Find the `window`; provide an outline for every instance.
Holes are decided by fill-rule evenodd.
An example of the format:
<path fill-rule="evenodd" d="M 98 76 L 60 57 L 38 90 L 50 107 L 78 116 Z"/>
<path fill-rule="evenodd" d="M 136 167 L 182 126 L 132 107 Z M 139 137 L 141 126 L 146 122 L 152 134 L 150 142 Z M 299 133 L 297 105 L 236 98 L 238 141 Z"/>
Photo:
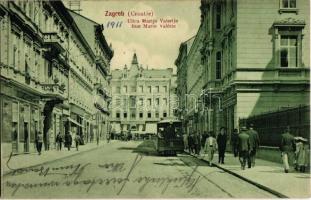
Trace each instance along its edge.
<path fill-rule="evenodd" d="M 280 0 L 282 1 L 281 4 L 281 8 L 296 8 L 296 0 Z"/>
<path fill-rule="evenodd" d="M 156 119 L 157 118 L 159 118 L 159 113 L 157 111 L 155 114 Z"/>
<path fill-rule="evenodd" d="M 141 97 L 139 100 L 139 106 L 143 106 L 143 99 Z"/>
<path fill-rule="evenodd" d="M 216 55 L 216 79 L 221 79 L 221 52 L 217 52 Z"/>
<path fill-rule="evenodd" d="M 123 86 L 123 90 L 126 94 L 127 92 L 127 86 Z"/>
<path fill-rule="evenodd" d="M 232 31 L 230 31 L 228 35 L 228 68 L 231 69 L 232 69 L 233 65 L 232 61 L 233 59 L 233 44 Z"/>
<path fill-rule="evenodd" d="M 134 96 L 131 96 L 130 101 L 130 103 L 131 107 L 135 107 L 136 105 L 136 100 Z"/>
<path fill-rule="evenodd" d="M 115 101 L 115 105 L 118 106 L 122 105 L 121 104 L 121 100 L 120 99 L 116 99 Z"/>
<path fill-rule="evenodd" d="M 148 86 L 148 92 L 151 93 L 152 91 L 151 90 L 151 86 Z"/>
<path fill-rule="evenodd" d="M 159 93 L 159 86 L 156 86 L 156 92 Z"/>
<path fill-rule="evenodd" d="M 116 87 L 115 90 L 116 93 L 120 93 L 120 87 Z"/>
<path fill-rule="evenodd" d="M 280 66 L 283 67 L 297 67 L 297 36 L 295 35 L 281 35 L 280 46 Z"/>
<path fill-rule="evenodd" d="M 151 99 L 149 98 L 147 99 L 148 105 L 149 106 L 151 106 Z"/>
<path fill-rule="evenodd" d="M 143 86 L 139 86 L 139 92 L 143 93 Z"/>
<path fill-rule="evenodd" d="M 133 111 L 131 113 L 131 118 L 134 119 L 136 118 L 136 113 L 137 112 Z"/>
<path fill-rule="evenodd" d="M 127 112 L 123 113 L 123 118 L 127 118 L 127 113 L 125 113 Z"/>
<path fill-rule="evenodd" d="M 120 118 L 120 113 L 116 113 L 116 118 L 120 119 L 118 118 Z"/>
<path fill-rule="evenodd" d="M 143 118 L 143 113 L 139 113 L 139 117 L 142 118 Z"/>
<path fill-rule="evenodd" d="M 166 92 L 167 92 L 167 86 L 163 86 L 163 91 Z"/>
<path fill-rule="evenodd" d="M 151 112 L 148 112 L 148 116 L 147 114 L 148 118 L 151 118 Z"/>
<path fill-rule="evenodd" d="M 163 98 L 163 105 L 166 106 L 167 104 L 167 98 Z"/>
<path fill-rule="evenodd" d="M 131 87 L 131 92 L 136 92 L 136 87 L 134 86 Z"/>
<path fill-rule="evenodd" d="M 164 119 L 166 116 L 167 118 L 167 113 L 165 111 L 163 114 Z"/>
<path fill-rule="evenodd" d="M 155 104 L 157 105 L 155 106 L 159 106 L 159 98 L 154 99 L 156 100 Z"/>
<path fill-rule="evenodd" d="M 216 19 L 215 17 L 216 21 L 216 30 L 222 29 L 221 28 L 221 6 L 219 3 L 216 7 Z"/>

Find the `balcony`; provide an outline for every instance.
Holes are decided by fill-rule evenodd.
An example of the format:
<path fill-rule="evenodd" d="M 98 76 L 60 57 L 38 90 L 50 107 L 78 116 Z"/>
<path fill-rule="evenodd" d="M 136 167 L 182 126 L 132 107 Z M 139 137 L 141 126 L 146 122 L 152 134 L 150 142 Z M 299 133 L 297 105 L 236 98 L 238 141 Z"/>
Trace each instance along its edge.
<path fill-rule="evenodd" d="M 44 92 L 44 93 L 43 97 L 49 99 L 59 99 L 63 100 L 67 99 L 65 97 L 66 94 L 65 91 L 65 87 L 64 87 L 61 85 L 53 83 L 54 84 L 48 83 L 44 83 L 40 85 L 42 86 L 42 88 Z"/>
<path fill-rule="evenodd" d="M 44 38 L 44 46 L 49 50 L 47 51 L 51 52 L 55 54 L 58 54 L 64 52 L 65 50 L 62 46 L 61 44 L 64 42 L 61 38 L 57 33 L 58 32 L 46 32 L 48 33 L 44 33 L 43 40 Z"/>
<path fill-rule="evenodd" d="M 105 61 L 106 60 L 102 57 L 104 56 L 96 56 L 96 63 L 105 74 L 106 75 L 108 75 L 107 67 L 105 67 L 110 65 Z"/>

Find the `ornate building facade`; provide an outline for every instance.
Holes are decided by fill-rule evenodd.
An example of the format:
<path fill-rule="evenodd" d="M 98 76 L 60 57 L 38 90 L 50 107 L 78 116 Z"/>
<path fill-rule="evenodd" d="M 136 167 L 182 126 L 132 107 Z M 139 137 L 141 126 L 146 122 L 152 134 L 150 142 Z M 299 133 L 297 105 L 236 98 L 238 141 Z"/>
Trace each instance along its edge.
<path fill-rule="evenodd" d="M 96 71 L 96 58 L 84 36 L 70 14 L 61 1 L 1 1 L 0 10 L 1 78 L 1 130 L 3 150 L 5 154 L 31 152 L 35 150 L 35 139 L 37 132 L 43 132 L 45 150 L 55 148 L 55 138 L 58 133 L 65 134 L 71 133 L 85 135 L 83 119 L 95 121 L 94 114 L 96 109 L 94 105 L 93 95 L 96 82 L 94 78 Z M 110 48 L 100 51 L 111 52 Z M 78 113 L 82 118 L 74 116 Z M 73 108 L 72 104 L 78 106 Z"/>
<path fill-rule="evenodd" d="M 156 133 L 156 123 L 163 118 L 170 118 L 174 116 L 174 110 L 176 107 L 177 100 L 175 91 L 176 87 L 176 75 L 173 74 L 173 69 L 169 68 L 167 69 L 144 69 L 138 62 L 137 55 L 134 54 L 130 68 L 125 65 L 124 70 L 113 70 L 112 73 L 111 85 L 112 91 L 111 124 L 113 129 L 118 133 L 129 130 L 136 131 L 140 133 Z"/>
<path fill-rule="evenodd" d="M 205 76 L 203 87 L 199 84 L 197 90 L 201 89 L 201 94 L 197 98 L 197 107 L 201 106 L 203 111 L 204 125 L 197 125 L 203 127 L 203 131 L 213 131 L 218 132 L 221 126 L 226 127 L 229 133 L 239 126 L 239 119 L 282 108 L 309 104 L 309 89 L 310 53 L 309 44 L 310 40 L 309 1 L 291 1 L 285 0 L 263 1 L 256 0 L 251 2 L 226 0 L 222 1 L 210 0 L 201 0 L 201 24 L 196 38 L 202 34 L 201 63 L 203 70 L 201 74 Z M 188 63 L 187 67 L 195 69 L 198 65 Z M 199 81 L 200 77 L 195 78 L 188 72 L 187 80 L 192 77 Z M 187 87 L 187 93 L 191 92 Z"/>

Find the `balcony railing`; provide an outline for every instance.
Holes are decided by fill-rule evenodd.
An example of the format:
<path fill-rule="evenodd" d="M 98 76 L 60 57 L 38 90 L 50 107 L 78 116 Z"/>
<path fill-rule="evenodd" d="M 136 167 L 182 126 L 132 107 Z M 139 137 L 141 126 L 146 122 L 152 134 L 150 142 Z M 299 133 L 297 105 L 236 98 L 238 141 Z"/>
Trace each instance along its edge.
<path fill-rule="evenodd" d="M 104 56 L 96 56 L 96 62 L 100 67 L 103 72 L 107 75 L 108 75 L 108 71 L 106 67 L 107 66 L 109 65 L 105 60 L 103 57 Z"/>
<path fill-rule="evenodd" d="M 65 51 L 65 50 L 62 46 L 61 44 L 64 42 L 61 38 L 57 33 L 58 32 L 46 32 L 48 33 L 44 33 L 44 38 L 43 36 L 45 46 L 50 47 L 55 47 L 49 50 L 56 49 L 58 53 Z"/>
<path fill-rule="evenodd" d="M 53 98 L 65 99 L 65 88 L 61 86 L 58 84 L 52 83 L 54 84 L 48 83 L 44 83 L 42 84 L 41 84 L 43 91 L 44 89 L 45 95 L 43 96 Z"/>

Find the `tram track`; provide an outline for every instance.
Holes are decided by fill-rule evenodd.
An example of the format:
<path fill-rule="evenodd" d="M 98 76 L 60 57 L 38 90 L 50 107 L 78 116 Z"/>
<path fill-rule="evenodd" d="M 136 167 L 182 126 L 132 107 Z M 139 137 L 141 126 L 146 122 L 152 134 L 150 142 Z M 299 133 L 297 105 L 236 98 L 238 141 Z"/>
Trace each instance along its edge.
<path fill-rule="evenodd" d="M 226 169 L 219 166 L 215 164 L 213 164 L 213 167 L 215 167 L 227 174 L 231 176 L 235 177 L 249 184 L 254 186 L 263 191 L 271 194 L 276 197 L 281 198 L 290 198 L 286 196 L 265 186 L 262 185 L 254 182 L 239 175 Z M 207 167 L 209 165 L 208 161 L 201 159 L 189 154 L 185 154 L 187 155 L 191 158 L 198 162 L 204 163 Z M 201 176 L 206 178 L 208 179 L 210 179 L 206 177 L 206 175 L 203 176 L 201 172 L 197 171 Z M 184 162 L 187 166 L 193 169 L 187 162 Z M 220 185 L 216 184 L 218 187 L 223 189 Z M 225 191 L 224 191 L 225 193 L 227 192 Z M 231 197 L 234 198 L 234 196 Z M 212 182 L 214 182 L 213 180 Z"/>

